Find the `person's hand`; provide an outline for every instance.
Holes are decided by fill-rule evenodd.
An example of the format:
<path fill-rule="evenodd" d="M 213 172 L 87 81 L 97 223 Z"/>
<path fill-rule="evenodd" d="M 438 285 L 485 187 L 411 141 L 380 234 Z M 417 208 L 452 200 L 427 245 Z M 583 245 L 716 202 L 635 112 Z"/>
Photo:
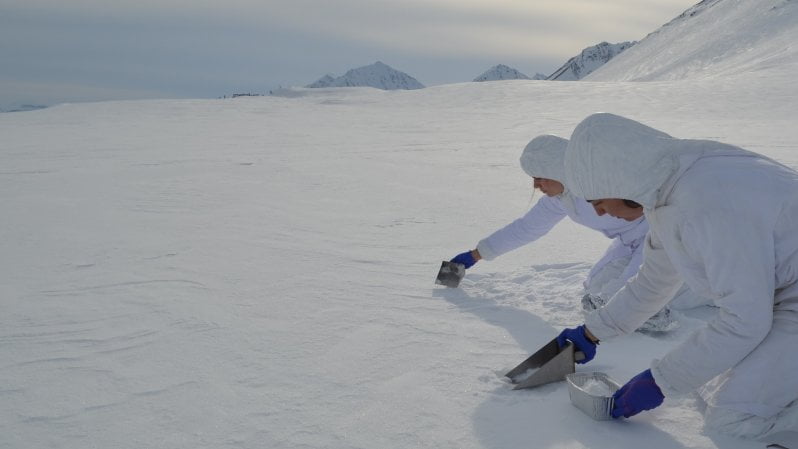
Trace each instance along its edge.
<path fill-rule="evenodd" d="M 620 389 L 615 392 L 613 396 L 614 400 L 614 406 L 612 412 L 613 418 L 618 418 L 622 416 L 628 418 L 637 414 L 643 411 L 652 409 L 657 407 L 663 403 L 664 397 L 661 390 L 655 381 L 650 370 L 651 369 L 647 369 L 633 378 Z"/>
<path fill-rule="evenodd" d="M 467 251 L 462 253 L 461 253 L 454 257 L 450 262 L 457 263 L 464 265 L 466 269 L 471 268 L 477 261 L 474 256 L 472 251 Z"/>
<path fill-rule="evenodd" d="M 584 325 L 581 325 L 575 328 L 566 328 L 558 335 L 557 340 L 559 347 L 562 348 L 566 345 L 567 341 L 571 341 L 576 347 L 576 349 L 584 353 L 585 357 L 584 359 L 576 362 L 576 363 L 583 364 L 588 362 L 595 357 L 597 345 L 586 335 L 586 329 Z"/>

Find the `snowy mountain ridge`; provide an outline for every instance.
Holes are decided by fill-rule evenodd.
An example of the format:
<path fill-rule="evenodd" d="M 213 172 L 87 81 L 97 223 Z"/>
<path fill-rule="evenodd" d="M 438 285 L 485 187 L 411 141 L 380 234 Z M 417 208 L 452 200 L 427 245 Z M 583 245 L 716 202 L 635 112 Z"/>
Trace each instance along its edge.
<path fill-rule="evenodd" d="M 798 70 L 798 45 L 798 0 L 703 0 L 647 36 L 636 45 L 587 77 L 591 81 L 656 81 L 749 74 L 766 69 L 780 71 L 785 74 L 794 73 Z"/>
<path fill-rule="evenodd" d="M 621 42 L 623 43 L 612 44 L 605 42 L 583 49 L 580 54 L 568 60 L 564 65 L 548 76 L 547 80 L 566 81 L 571 81 L 580 80 L 605 64 L 616 56 L 637 43 L 633 41 Z"/>
<path fill-rule="evenodd" d="M 349 70 L 342 76 L 335 78 L 328 74 L 306 87 L 311 88 L 336 87 L 371 87 L 384 90 L 404 90 L 421 89 L 425 87 L 413 77 L 403 72 L 397 70 L 379 61 L 373 64 Z"/>
<path fill-rule="evenodd" d="M 538 80 L 546 79 L 546 76 L 538 73 L 533 77 L 531 78 L 516 69 L 503 64 L 499 64 L 492 67 L 474 79 L 473 82 L 499 81 L 500 80 L 527 80 L 531 79 Z"/>

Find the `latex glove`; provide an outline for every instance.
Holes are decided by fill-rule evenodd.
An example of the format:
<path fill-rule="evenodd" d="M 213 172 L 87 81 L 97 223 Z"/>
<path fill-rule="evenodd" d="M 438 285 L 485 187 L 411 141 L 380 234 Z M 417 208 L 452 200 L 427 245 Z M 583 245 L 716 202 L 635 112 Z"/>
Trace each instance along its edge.
<path fill-rule="evenodd" d="M 637 414 L 643 411 L 652 409 L 657 407 L 663 403 L 664 396 L 655 381 L 650 370 L 651 369 L 647 369 L 633 378 L 620 389 L 615 392 L 613 396 L 614 400 L 614 407 L 612 411 L 613 418 L 618 418 L 622 416 L 628 418 Z"/>
<path fill-rule="evenodd" d="M 458 263 L 464 265 L 466 269 L 472 267 L 477 261 L 474 257 L 471 250 L 461 253 L 454 257 L 450 262 Z"/>
<path fill-rule="evenodd" d="M 595 357 L 597 345 L 588 338 L 585 333 L 585 325 L 581 325 L 575 328 L 569 328 L 565 329 L 558 335 L 557 340 L 559 347 L 562 348 L 566 345 L 567 341 L 571 341 L 575 345 L 577 350 L 582 351 L 585 355 L 584 359 L 575 363 L 583 364 L 588 362 Z"/>

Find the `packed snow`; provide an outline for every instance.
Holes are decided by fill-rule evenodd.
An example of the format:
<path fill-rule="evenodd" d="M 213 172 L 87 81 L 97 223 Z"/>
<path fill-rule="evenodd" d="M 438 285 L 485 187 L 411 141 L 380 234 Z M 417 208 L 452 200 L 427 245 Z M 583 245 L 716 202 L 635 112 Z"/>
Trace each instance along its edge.
<path fill-rule="evenodd" d="M 594 396 L 605 397 L 610 397 L 614 393 L 607 384 L 600 380 L 596 379 L 588 379 L 580 388 L 587 393 Z"/>
<path fill-rule="evenodd" d="M 581 281 L 609 242 L 598 234 L 565 221 L 534 245 L 471 268 L 457 290 L 433 285 L 439 264 L 526 211 L 536 198 L 517 160 L 528 139 L 545 132 L 566 136 L 585 115 L 598 110 L 616 111 L 682 137 L 711 138 L 738 144 L 798 167 L 797 89 L 753 78 L 665 83 L 469 83 L 390 93 L 366 88 L 295 90 L 293 97 L 245 97 L 223 100 L 117 102 L 68 105 L 0 116 L 3 143 L 0 199 L 4 205 L 3 288 L 0 447 L 283 447 L 519 447 L 534 438 L 537 447 L 748 448 L 751 443 L 702 433 L 702 418 L 693 398 L 670 401 L 656 410 L 625 421 L 594 422 L 570 404 L 565 382 L 514 392 L 502 375 L 566 327 L 582 323 Z M 579 370 L 602 371 L 623 383 L 694 330 L 712 311 L 701 310 L 680 318 L 680 329 L 662 336 L 635 334 L 601 344 L 596 360 Z"/>

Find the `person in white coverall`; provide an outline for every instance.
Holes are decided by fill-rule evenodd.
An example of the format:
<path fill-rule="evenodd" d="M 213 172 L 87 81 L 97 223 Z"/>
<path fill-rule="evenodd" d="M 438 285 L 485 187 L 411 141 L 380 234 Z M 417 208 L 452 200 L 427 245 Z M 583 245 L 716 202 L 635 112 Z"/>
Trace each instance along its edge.
<path fill-rule="evenodd" d="M 577 223 L 598 231 L 614 241 L 590 271 L 584 284 L 587 293 L 582 300 L 584 308 L 591 310 L 601 305 L 617 291 L 630 278 L 636 274 L 642 260 L 642 243 L 649 228 L 642 212 L 642 207 L 632 208 L 625 217 L 599 216 L 590 203 L 574 195 L 565 186 L 564 158 L 568 140 L 555 136 L 544 135 L 534 138 L 525 148 L 520 159 L 521 167 L 533 180 L 533 186 L 545 194 L 525 215 L 480 241 L 475 249 L 457 255 L 450 261 L 463 264 L 466 268 L 470 268 L 481 259 L 489 260 L 541 238 L 566 216 Z M 641 330 L 664 331 L 673 327 L 674 322 L 668 309 L 664 308 L 661 312 L 641 326 Z"/>
<path fill-rule="evenodd" d="M 624 117 L 603 113 L 589 116 L 576 127 L 565 157 L 566 180 L 573 193 L 591 200 L 597 210 L 610 214 L 623 213 L 623 200 L 631 200 L 642 205 L 651 230 L 644 244 L 644 259 L 638 274 L 603 307 L 588 315 L 584 325 L 561 332 L 558 341 L 571 340 L 591 358 L 595 355 L 595 342 L 631 332 L 667 303 L 683 282 L 699 295 L 710 298 L 718 308 L 716 317 L 616 392 L 613 417 L 628 417 L 660 405 L 666 399 L 696 391 L 705 403 L 705 429 L 741 437 L 758 438 L 798 431 L 798 198 L 798 172 L 764 156 L 715 141 L 678 139 Z"/>

